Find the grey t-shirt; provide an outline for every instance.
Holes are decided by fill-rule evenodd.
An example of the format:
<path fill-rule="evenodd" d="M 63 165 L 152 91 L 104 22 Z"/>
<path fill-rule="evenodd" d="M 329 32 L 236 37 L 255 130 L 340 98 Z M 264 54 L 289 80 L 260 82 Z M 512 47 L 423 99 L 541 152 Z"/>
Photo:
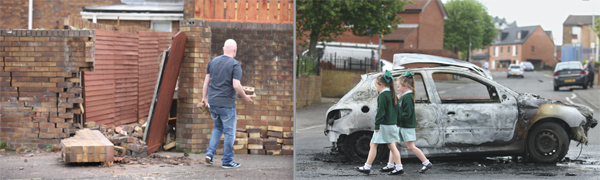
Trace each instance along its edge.
<path fill-rule="evenodd" d="M 233 79 L 241 80 L 242 76 L 242 71 L 240 63 L 235 59 L 231 57 L 225 55 L 221 55 L 213 59 L 208 63 L 207 68 L 207 72 L 210 76 L 210 81 L 208 87 L 208 104 L 212 107 L 224 107 L 228 108 L 235 107 L 236 92 L 233 86 Z"/>

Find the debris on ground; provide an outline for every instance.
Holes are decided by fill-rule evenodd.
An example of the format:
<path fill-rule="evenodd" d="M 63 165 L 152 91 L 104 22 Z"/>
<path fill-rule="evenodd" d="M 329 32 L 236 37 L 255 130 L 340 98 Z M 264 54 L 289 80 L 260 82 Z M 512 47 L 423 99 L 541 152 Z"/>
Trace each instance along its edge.
<path fill-rule="evenodd" d="M 193 159 L 189 157 L 181 156 L 182 157 L 163 156 L 156 154 L 152 154 L 146 157 L 135 157 L 127 156 L 123 157 L 122 162 L 126 162 L 129 164 L 136 164 L 145 165 L 150 164 L 148 165 L 163 164 L 184 166 L 190 166 L 194 164 L 204 164 L 204 159 Z M 165 167 L 161 165 L 160 167 Z"/>

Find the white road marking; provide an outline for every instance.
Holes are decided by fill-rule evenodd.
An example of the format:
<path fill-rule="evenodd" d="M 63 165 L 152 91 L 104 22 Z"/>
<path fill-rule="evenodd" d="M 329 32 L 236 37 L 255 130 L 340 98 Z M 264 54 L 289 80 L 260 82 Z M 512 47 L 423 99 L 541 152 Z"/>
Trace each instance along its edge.
<path fill-rule="evenodd" d="M 316 125 L 314 126 L 307 127 L 305 128 L 299 129 L 296 131 L 303 131 L 312 129 L 320 127 L 324 128 L 325 125 Z"/>
<path fill-rule="evenodd" d="M 439 94 L 447 93 L 446 92 L 446 91 L 440 91 Z"/>
<path fill-rule="evenodd" d="M 572 101 L 571 101 L 569 97 L 564 98 L 570 103 L 572 104 L 576 104 Z"/>
<path fill-rule="evenodd" d="M 572 95 L 571 99 L 575 99 L 577 97 L 576 94 L 572 93 Z"/>
<path fill-rule="evenodd" d="M 544 74 L 544 76 L 552 78 L 553 76 L 546 74 Z"/>

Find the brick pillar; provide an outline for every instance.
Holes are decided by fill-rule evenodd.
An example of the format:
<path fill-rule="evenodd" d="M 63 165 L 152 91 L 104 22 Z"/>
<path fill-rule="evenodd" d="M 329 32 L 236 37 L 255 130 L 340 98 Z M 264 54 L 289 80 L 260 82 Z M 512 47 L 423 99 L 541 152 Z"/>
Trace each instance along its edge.
<path fill-rule="evenodd" d="M 204 21 L 194 20 L 184 20 L 180 22 L 180 30 L 186 33 L 188 40 L 186 46 L 185 53 L 179 77 L 177 115 L 176 140 L 177 138 L 176 148 L 180 150 L 184 149 L 189 152 L 204 152 L 208 146 L 210 134 L 213 128 L 212 121 L 208 116 L 203 114 L 199 109 L 194 106 L 202 100 L 202 92 L 203 84 L 206 72 L 206 65 L 210 60 L 209 58 L 211 38 L 211 30 Z"/>

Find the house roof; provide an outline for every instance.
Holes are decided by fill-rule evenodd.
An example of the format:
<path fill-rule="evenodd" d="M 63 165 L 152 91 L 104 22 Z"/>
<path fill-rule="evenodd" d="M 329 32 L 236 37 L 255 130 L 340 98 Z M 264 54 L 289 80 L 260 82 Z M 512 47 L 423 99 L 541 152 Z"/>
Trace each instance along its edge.
<path fill-rule="evenodd" d="M 448 19 L 448 14 L 446 10 L 444 5 L 441 0 L 410 0 L 407 2 L 412 2 L 414 3 L 405 4 L 404 9 L 406 10 L 403 12 L 423 12 L 426 7 L 432 2 L 430 1 L 436 1 L 439 6 L 441 12 L 444 18 L 444 19 Z"/>
<path fill-rule="evenodd" d="M 404 40 L 410 36 L 416 29 L 417 28 L 398 28 L 397 30 L 393 30 L 395 31 L 391 34 L 387 35 L 386 34 L 382 40 L 385 42 L 404 42 Z"/>
<path fill-rule="evenodd" d="M 83 6 L 83 12 L 116 12 L 121 13 L 125 12 L 130 13 L 183 13 L 184 7 L 183 5 L 167 5 L 145 4 L 114 4 L 110 5 L 105 5 Z"/>
<path fill-rule="evenodd" d="M 508 28 L 498 31 L 498 33 L 501 37 L 500 41 L 496 38 L 492 44 L 493 45 L 497 45 L 518 44 L 523 44 L 530 36 L 536 29 L 540 25 L 535 25 L 537 26 L 529 26 L 512 28 Z M 521 32 L 521 38 L 517 40 L 517 36 L 518 32 Z"/>
<path fill-rule="evenodd" d="M 553 40 L 552 33 L 552 31 L 545 31 L 548 36 L 549 36 L 551 40 Z"/>
<path fill-rule="evenodd" d="M 569 15 L 569 17 L 563 22 L 563 26 L 572 26 L 587 25 L 591 25 L 593 20 L 591 19 L 594 18 L 590 15 Z M 598 18 L 597 16 L 596 18 Z"/>

